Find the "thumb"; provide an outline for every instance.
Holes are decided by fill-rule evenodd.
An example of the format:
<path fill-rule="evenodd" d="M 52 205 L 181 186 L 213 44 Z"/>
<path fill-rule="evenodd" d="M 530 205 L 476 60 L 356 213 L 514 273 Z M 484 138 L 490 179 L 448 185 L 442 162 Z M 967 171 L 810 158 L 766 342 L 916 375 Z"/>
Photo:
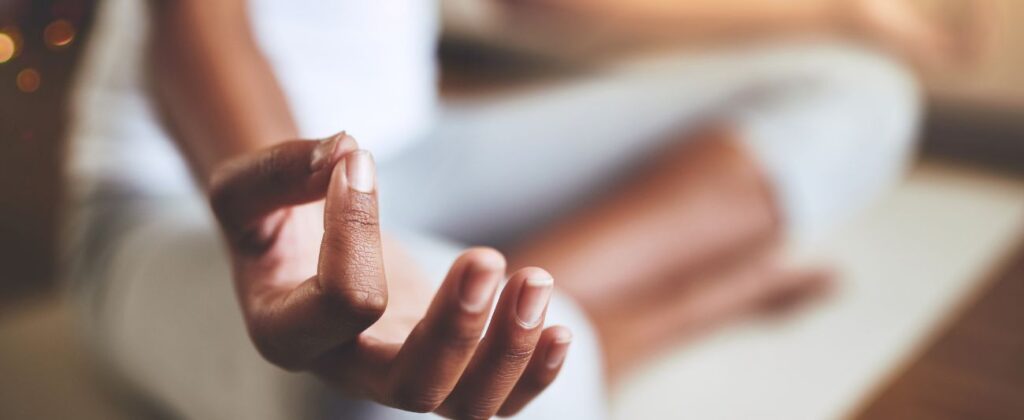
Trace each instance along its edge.
<path fill-rule="evenodd" d="M 343 162 L 336 166 L 328 188 L 324 217 L 324 231 L 319 258 L 318 275 L 320 290 L 341 306 L 349 309 L 350 318 L 365 319 L 368 326 L 380 316 L 387 304 L 387 289 L 384 274 L 376 188 L 376 170 L 374 160 L 368 151 L 358 150 L 347 155 Z"/>
<path fill-rule="evenodd" d="M 264 299 L 257 293 L 249 300 L 269 303 L 248 305 L 256 310 L 250 324 L 257 347 L 268 360 L 287 368 L 303 368 L 330 350 L 350 342 L 382 316 L 387 304 L 387 287 L 384 272 L 377 212 L 375 170 L 372 158 L 368 152 L 360 150 L 349 154 L 335 165 L 330 178 L 324 215 L 325 230 L 321 245 L 317 275 L 282 294 L 271 290 L 270 299 Z"/>

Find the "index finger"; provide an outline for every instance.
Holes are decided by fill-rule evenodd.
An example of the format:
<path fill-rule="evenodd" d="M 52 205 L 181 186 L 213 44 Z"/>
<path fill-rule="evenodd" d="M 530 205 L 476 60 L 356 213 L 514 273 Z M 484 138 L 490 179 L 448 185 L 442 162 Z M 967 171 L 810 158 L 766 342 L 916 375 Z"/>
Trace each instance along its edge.
<path fill-rule="evenodd" d="M 258 225 L 270 214 L 280 209 L 323 199 L 331 174 L 329 170 L 340 157 L 358 148 L 354 138 L 342 132 L 324 141 L 298 140 L 285 142 L 255 153 L 239 157 L 221 164 L 211 177 L 208 187 L 212 208 L 229 240 L 245 249 L 253 248 L 258 249 L 262 238 L 251 238 L 253 232 L 260 230 Z"/>

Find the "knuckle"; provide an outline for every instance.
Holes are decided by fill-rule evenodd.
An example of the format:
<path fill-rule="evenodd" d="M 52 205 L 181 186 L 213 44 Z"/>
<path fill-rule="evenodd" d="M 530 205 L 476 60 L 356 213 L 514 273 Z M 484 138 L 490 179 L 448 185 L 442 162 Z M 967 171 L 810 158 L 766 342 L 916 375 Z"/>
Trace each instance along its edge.
<path fill-rule="evenodd" d="M 335 309 L 339 316 L 351 325 L 358 327 L 366 327 L 376 322 L 383 314 L 387 306 L 387 292 L 381 289 L 366 283 L 355 283 L 344 287 L 330 288 L 324 295 L 328 307 Z"/>
<path fill-rule="evenodd" d="M 501 384 L 504 386 L 515 384 L 520 377 L 522 370 L 513 366 L 506 366 L 497 370 L 493 375 L 493 381 L 497 384 Z"/>
<path fill-rule="evenodd" d="M 500 353 L 501 364 L 512 367 L 521 367 L 526 365 L 533 356 L 535 346 L 530 344 L 513 344 Z"/>
<path fill-rule="evenodd" d="M 342 220 L 346 226 L 353 228 L 364 230 L 369 229 L 375 229 L 379 228 L 379 222 L 376 214 L 370 211 L 361 208 L 349 207 L 342 213 Z"/>
<path fill-rule="evenodd" d="M 336 308 L 346 317 L 357 321 L 364 320 L 371 323 L 376 321 L 383 313 L 387 306 L 388 294 L 379 250 L 373 246 L 342 238 L 326 239 L 332 241 L 344 241 L 333 244 L 326 244 L 329 248 L 342 250 L 342 260 L 331 262 L 338 265 L 337 269 L 325 271 L 333 274 L 322 274 L 320 279 L 321 291 L 329 307 Z"/>

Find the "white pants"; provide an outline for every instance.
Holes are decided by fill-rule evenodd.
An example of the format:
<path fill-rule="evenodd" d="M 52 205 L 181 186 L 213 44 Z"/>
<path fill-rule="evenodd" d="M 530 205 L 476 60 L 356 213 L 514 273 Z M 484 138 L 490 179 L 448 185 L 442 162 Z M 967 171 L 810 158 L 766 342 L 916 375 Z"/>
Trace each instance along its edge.
<path fill-rule="evenodd" d="M 812 237 L 841 221 L 897 179 L 910 152 L 919 110 L 915 84 L 900 68 L 879 57 L 854 49 L 830 46 L 792 47 L 666 56 L 608 67 L 574 80 L 497 99 L 452 103 L 445 106 L 435 135 L 397 158 L 379 164 L 383 228 L 404 231 L 412 251 L 438 281 L 457 250 L 444 242 L 475 243 L 509 240 L 572 209 L 582 199 L 595 193 L 706 118 L 730 121 L 771 178 L 789 231 L 799 237 Z M 229 265 L 212 220 L 198 194 L 186 197 L 147 197 L 143 194 L 113 199 L 94 198 L 80 226 L 91 232 L 79 253 L 89 258 L 87 271 L 71 274 L 86 277 L 94 294 L 82 300 L 89 333 L 105 361 L 143 394 L 183 417 L 199 419 L 285 419 L 337 415 L 363 419 L 417 416 L 363 403 L 344 401 L 307 376 L 282 372 L 261 360 L 247 339 L 231 287 Z M 566 299 L 560 296 L 551 306 L 550 322 L 568 325 L 577 334 L 564 370 L 555 384 L 520 416 L 539 419 L 603 418 L 605 399 L 600 368 L 600 349 L 584 316 Z"/>

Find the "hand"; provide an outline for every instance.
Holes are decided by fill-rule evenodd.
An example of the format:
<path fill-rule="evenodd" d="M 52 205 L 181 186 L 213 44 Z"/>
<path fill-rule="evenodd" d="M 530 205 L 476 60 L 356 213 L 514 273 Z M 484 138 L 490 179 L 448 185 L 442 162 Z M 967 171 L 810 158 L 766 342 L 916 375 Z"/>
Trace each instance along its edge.
<path fill-rule="evenodd" d="M 249 333 L 257 349 L 267 360 L 288 370 L 309 370 L 352 396 L 370 399 L 392 407 L 461 418 L 485 418 L 516 413 L 556 378 L 572 335 L 565 327 L 542 328 L 553 284 L 551 276 L 541 269 L 527 268 L 512 275 L 494 307 L 494 296 L 505 275 L 506 264 L 502 254 L 490 249 L 470 249 L 456 261 L 431 302 L 428 293 L 417 293 L 425 285 L 396 250 L 388 255 L 399 260 L 386 271 L 399 275 L 386 276 L 377 211 L 375 169 L 371 155 L 359 149 L 352 138 L 342 134 L 324 142 L 292 141 L 227 162 L 214 173 L 209 190 L 212 206 L 230 246 L 236 288 Z M 486 335 L 481 339 L 491 308 L 495 307 Z"/>
<path fill-rule="evenodd" d="M 844 0 L 845 7 L 841 13 L 851 29 L 870 39 L 874 40 L 883 46 L 909 57 L 914 62 L 926 68 L 935 68 L 975 59 L 983 45 L 988 31 L 992 26 L 990 20 L 993 9 L 990 0 L 961 0 L 956 22 L 944 22 L 936 16 L 931 16 L 907 0 Z"/>

